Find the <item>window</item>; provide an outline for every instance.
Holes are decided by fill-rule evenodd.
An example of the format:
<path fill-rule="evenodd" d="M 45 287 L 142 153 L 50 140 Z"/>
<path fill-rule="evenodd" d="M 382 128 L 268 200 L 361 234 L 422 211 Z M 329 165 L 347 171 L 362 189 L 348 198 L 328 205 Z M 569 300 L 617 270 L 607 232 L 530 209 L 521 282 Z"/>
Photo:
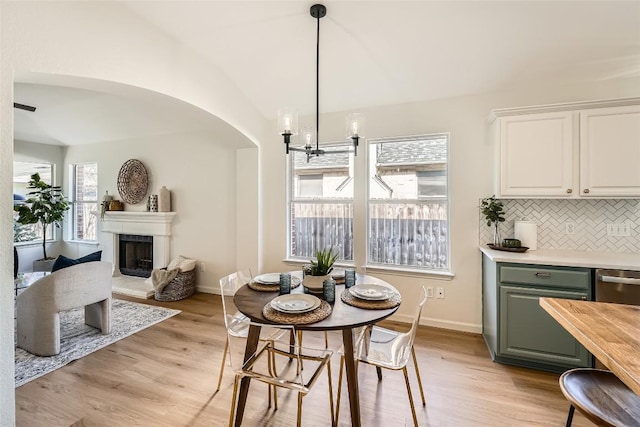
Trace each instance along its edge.
<path fill-rule="evenodd" d="M 53 174 L 53 165 L 49 163 L 43 163 L 14 161 L 13 166 L 13 183 L 14 205 L 21 202 L 29 197 L 28 193 L 33 190 L 27 188 L 32 175 L 36 173 L 40 175 L 41 180 L 51 185 Z M 40 223 L 23 225 L 17 222 L 17 213 L 14 212 L 14 242 L 24 242 L 41 241 L 43 237 L 42 227 Z M 47 232 L 47 240 L 53 240 L 53 227 L 48 227 Z"/>
<path fill-rule="evenodd" d="M 288 257 L 309 259 L 315 255 L 316 250 L 332 247 L 339 255 L 340 260 L 353 261 L 353 154 L 343 153 L 312 157 L 308 161 L 305 153 L 291 152 L 289 159 L 289 187 L 288 204 L 289 222 Z M 326 149 L 345 150 L 350 146 L 346 144 L 332 144 Z"/>
<path fill-rule="evenodd" d="M 96 232 L 96 216 L 90 212 L 98 210 L 98 193 L 97 172 L 98 168 L 96 163 L 88 163 L 84 164 L 76 164 L 71 166 L 71 227 L 73 240 L 86 240 L 93 241 L 97 239 Z"/>
<path fill-rule="evenodd" d="M 422 268 L 432 270 L 449 270 L 449 246 L 447 170 L 448 134 L 438 134 L 401 138 L 369 139 L 369 154 L 368 247 L 368 264 L 397 267 Z"/>

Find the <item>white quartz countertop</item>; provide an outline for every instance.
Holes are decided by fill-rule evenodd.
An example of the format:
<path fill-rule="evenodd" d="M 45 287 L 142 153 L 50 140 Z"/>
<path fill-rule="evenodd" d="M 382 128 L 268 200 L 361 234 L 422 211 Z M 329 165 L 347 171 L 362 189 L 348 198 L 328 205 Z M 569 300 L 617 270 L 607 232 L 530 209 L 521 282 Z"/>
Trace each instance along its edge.
<path fill-rule="evenodd" d="M 551 249 L 545 249 L 532 251 L 530 250 L 524 253 L 509 252 L 493 250 L 485 246 L 480 246 L 480 250 L 490 259 L 495 262 L 501 262 L 548 265 L 613 269 L 628 270 L 640 270 L 640 254 L 630 253 L 605 252 Z"/>

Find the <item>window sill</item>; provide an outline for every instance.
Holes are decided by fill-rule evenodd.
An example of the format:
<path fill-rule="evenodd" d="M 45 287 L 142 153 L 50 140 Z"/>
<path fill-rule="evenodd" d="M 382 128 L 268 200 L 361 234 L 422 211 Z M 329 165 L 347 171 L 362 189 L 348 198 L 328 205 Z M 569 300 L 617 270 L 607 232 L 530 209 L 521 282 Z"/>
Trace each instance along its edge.
<path fill-rule="evenodd" d="M 79 240 L 65 240 L 64 243 L 75 244 L 89 246 L 99 246 L 100 242 L 99 241 Z"/>
<path fill-rule="evenodd" d="M 41 247 L 42 245 L 42 241 L 41 239 L 37 241 L 19 242 L 15 242 L 13 243 L 16 248 L 20 248 L 37 247 Z M 53 241 L 47 240 L 47 245 L 49 245 Z"/>
<path fill-rule="evenodd" d="M 455 276 L 453 272 L 410 268 L 393 267 L 374 265 L 368 265 L 364 267 L 368 273 L 380 273 L 400 276 L 413 277 L 425 277 L 440 280 L 452 280 Z M 284 263 L 291 265 L 301 266 L 310 262 L 308 260 L 294 259 L 283 259 Z M 342 263 L 336 263 L 335 266 L 339 268 L 356 268 L 354 264 Z"/>

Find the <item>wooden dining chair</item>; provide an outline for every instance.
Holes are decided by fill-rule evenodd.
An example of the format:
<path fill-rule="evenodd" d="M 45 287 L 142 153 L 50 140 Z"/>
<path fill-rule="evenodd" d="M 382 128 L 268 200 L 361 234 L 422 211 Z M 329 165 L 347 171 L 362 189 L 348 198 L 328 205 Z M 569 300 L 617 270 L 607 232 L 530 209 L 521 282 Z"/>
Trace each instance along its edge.
<path fill-rule="evenodd" d="M 417 306 L 413 321 L 410 330 L 403 333 L 377 326 L 369 326 L 357 331 L 354 346 L 354 357 L 357 363 L 361 362 L 375 366 L 378 371 L 378 376 L 381 380 L 380 369 L 403 370 L 410 405 L 415 426 L 417 427 L 418 423 L 407 368 L 410 356 L 413 360 L 423 407 L 426 403 L 414 346 L 414 342 L 416 333 L 423 307 L 426 301 L 426 290 L 423 285 L 421 299 Z M 342 354 L 339 373 L 336 409 L 336 424 L 338 422 L 344 363 L 344 354 Z"/>
<path fill-rule="evenodd" d="M 559 382 L 561 390 L 567 400 L 571 403 L 566 423 L 567 427 L 571 426 L 574 413 L 576 408 L 591 421 L 599 426 L 624 427 L 640 427 L 640 397 L 631 390 L 616 376 L 611 371 L 587 368 L 578 368 L 567 371 L 561 375 Z"/>

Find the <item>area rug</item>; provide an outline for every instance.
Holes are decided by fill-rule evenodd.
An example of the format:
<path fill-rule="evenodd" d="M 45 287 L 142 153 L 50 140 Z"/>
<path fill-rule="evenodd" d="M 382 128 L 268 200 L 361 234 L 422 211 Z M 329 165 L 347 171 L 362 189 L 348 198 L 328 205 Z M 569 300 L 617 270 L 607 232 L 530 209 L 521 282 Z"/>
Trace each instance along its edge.
<path fill-rule="evenodd" d="M 15 388 L 24 384 L 126 337 L 180 313 L 180 310 L 176 310 L 144 304 L 114 299 L 112 305 L 112 333 L 108 335 L 102 335 L 100 330 L 84 324 L 84 308 L 76 309 L 61 313 L 60 317 L 61 333 L 61 350 L 58 355 L 47 357 L 36 356 L 19 348 L 15 347 Z"/>

